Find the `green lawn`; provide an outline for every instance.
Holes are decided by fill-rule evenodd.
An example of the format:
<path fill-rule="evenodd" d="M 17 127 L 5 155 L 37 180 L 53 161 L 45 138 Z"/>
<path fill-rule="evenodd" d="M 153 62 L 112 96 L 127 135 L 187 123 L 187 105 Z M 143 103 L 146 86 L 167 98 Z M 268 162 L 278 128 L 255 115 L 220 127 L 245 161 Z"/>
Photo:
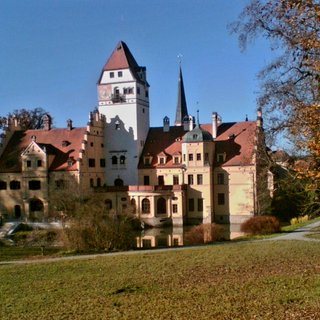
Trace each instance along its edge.
<path fill-rule="evenodd" d="M 82 260 L 21 265 L 0 265 L 0 319 L 162 319 L 313 319 L 320 319 L 320 247 L 318 243 L 292 241 L 228 243 L 179 251 L 141 253 L 126 255 L 99 257 L 92 260 Z"/>

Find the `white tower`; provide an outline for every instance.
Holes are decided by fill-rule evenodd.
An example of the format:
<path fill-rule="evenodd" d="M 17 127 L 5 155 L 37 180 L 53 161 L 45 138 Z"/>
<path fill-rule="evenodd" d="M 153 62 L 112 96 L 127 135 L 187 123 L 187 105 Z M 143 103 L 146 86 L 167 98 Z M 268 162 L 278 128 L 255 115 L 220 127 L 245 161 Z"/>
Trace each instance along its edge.
<path fill-rule="evenodd" d="M 148 92 L 149 86 L 146 79 L 146 68 L 139 66 L 125 43 L 120 41 L 103 68 L 98 84 L 99 112 L 105 115 L 107 123 L 106 127 L 104 148 L 106 152 L 106 177 L 107 185 L 138 185 L 138 163 L 149 129 L 149 96 Z"/>

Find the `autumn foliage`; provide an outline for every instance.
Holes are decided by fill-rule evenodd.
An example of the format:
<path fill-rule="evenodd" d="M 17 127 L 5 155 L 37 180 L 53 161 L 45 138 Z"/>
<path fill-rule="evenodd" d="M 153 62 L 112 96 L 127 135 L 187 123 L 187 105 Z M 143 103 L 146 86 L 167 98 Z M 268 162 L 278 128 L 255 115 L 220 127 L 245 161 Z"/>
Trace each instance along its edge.
<path fill-rule="evenodd" d="M 272 216 L 256 216 L 251 218 L 244 222 L 241 226 L 241 231 L 247 233 L 247 234 L 258 235 L 262 235 L 276 233 L 281 231 L 280 223 L 279 221 L 276 217 Z"/>

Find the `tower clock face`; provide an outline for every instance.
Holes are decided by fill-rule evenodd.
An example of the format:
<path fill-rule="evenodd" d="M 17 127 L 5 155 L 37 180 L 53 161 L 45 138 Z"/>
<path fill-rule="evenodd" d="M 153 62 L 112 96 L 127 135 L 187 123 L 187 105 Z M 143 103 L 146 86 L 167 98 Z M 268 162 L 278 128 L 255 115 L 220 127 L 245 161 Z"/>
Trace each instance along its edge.
<path fill-rule="evenodd" d="M 100 86 L 99 89 L 99 99 L 102 99 L 103 100 L 107 98 L 109 94 L 109 90 L 108 90 L 107 86 Z"/>

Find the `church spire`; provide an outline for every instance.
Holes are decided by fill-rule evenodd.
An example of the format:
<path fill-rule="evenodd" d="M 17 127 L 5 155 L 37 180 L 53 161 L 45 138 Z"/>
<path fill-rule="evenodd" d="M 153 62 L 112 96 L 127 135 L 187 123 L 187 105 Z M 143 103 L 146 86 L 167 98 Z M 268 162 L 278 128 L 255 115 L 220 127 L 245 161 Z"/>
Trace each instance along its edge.
<path fill-rule="evenodd" d="M 180 65 L 179 73 L 178 88 L 178 97 L 177 102 L 176 115 L 175 124 L 176 126 L 180 126 L 183 124 L 183 120 L 185 116 L 188 116 L 188 113 L 186 100 L 184 88 L 182 73 L 181 64 Z"/>

